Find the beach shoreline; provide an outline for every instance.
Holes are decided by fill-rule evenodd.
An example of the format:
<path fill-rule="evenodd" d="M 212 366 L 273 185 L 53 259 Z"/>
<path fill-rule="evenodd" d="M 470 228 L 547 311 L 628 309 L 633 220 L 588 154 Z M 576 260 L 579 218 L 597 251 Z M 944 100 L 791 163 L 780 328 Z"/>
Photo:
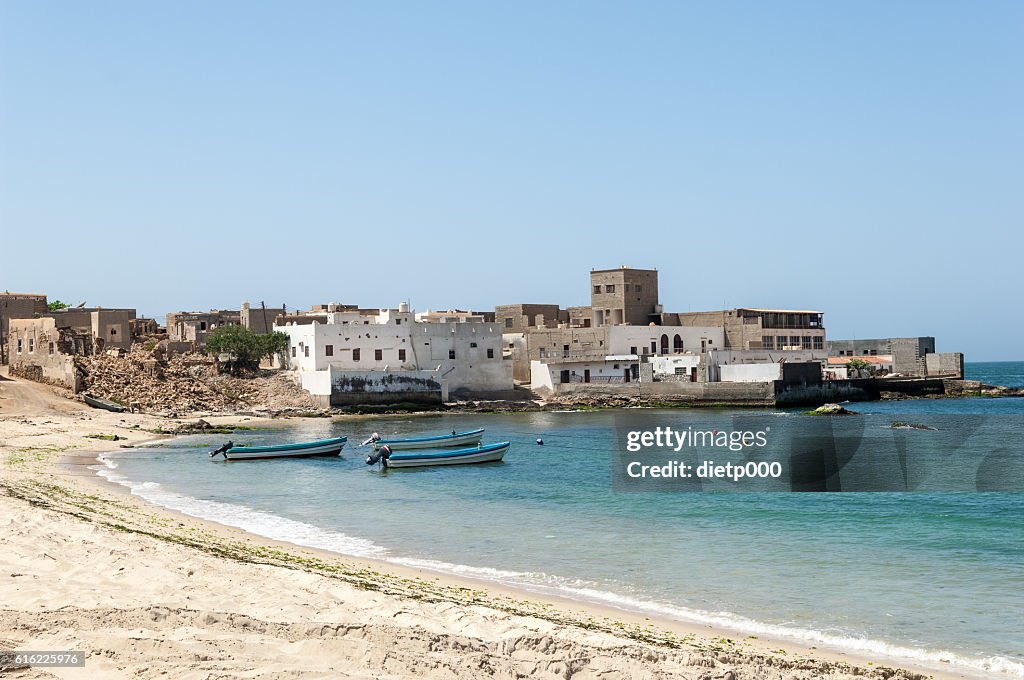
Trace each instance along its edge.
<path fill-rule="evenodd" d="M 649 664 L 636 665 L 635 655 L 653 654 L 662 669 L 671 656 L 680 672 L 656 677 L 698 677 L 700 667 L 715 677 L 730 669 L 741 677 L 760 677 L 769 668 L 785 677 L 926 677 L 951 678 L 971 675 L 800 645 L 791 641 L 743 636 L 735 631 L 509 587 L 493 582 L 366 558 L 357 558 L 271 539 L 207 519 L 196 518 L 144 501 L 125 487 L 97 475 L 98 456 L 111 450 L 111 442 L 85 438 L 97 430 L 122 437 L 128 446 L 139 446 L 155 438 L 148 430 L 163 421 L 147 415 L 96 412 L 57 396 L 40 396 L 48 387 L 21 382 L 18 389 L 32 391 L 40 402 L 12 413 L 8 399 L 0 413 L 2 484 L 0 499 L 11 526 L 29 521 L 40 524 L 42 534 L 53 536 L 87 534 L 102 547 L 88 557 L 102 561 L 102 551 L 113 554 L 138 541 L 162 560 L 212 561 L 203 577 L 215 582 L 232 581 L 249 568 L 271 571 L 267 578 L 287 578 L 299 573 L 317 582 L 317 588 L 344 587 L 347 601 L 368 593 L 400 609 L 427 607 L 406 621 L 414 628 L 451 625 L 461 631 L 467 619 L 474 619 L 473 631 L 482 639 L 506 639 L 510 629 L 541 631 L 558 643 L 593 646 L 590 657 L 601 657 L 601 666 L 632 678 L 638 668 L 649 672 Z M 48 612 L 75 604 L 76 591 L 64 591 L 65 598 L 41 602 L 18 584 L 19 577 L 7 577 L 0 617 L 18 635 L 34 629 L 37 606 Z M 112 678 L 144 660 L 121 648 L 109 659 L 95 659 Z M 166 583 L 138 606 L 164 607 L 179 594 Z M 246 416 L 222 416 L 207 419 L 215 426 L 279 424 Z M 290 605 L 304 611 L 299 620 L 322 619 L 321 602 L 300 599 Z M 54 556 L 23 555 L 16 574 L 30 573 L 41 559 L 44 566 Z M 238 615 L 269 614 L 269 603 L 258 603 Z M 48 640 L 31 636 L 17 641 L 35 648 Z M 226 593 L 221 609 L 230 610 L 239 593 Z M 163 628 L 150 634 L 161 639 L 173 633 Z M 71 625 L 61 633 L 70 641 L 76 639 Z M 117 601 L 124 593 L 106 592 L 107 599 Z M 68 670 L 60 677 L 86 677 Z M 134 566 L 127 562 L 116 569 L 131 571 Z M 109 630 L 106 637 L 119 638 L 119 630 Z M 498 658 L 513 664 L 513 653 Z M 597 653 L 608 646 L 625 648 Z M 546 661 L 558 664 L 557 653 Z M 14 382 L 2 381 L 0 391 Z M 461 677 L 437 672 L 438 677 Z M 439 619 L 435 608 L 446 610 Z"/>

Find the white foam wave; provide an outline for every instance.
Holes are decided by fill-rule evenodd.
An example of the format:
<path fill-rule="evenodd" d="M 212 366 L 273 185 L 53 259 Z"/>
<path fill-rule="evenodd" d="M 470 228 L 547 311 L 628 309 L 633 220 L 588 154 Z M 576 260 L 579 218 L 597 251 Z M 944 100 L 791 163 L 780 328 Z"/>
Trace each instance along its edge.
<path fill-rule="evenodd" d="M 128 488 L 132 493 L 150 502 L 196 518 L 210 520 L 273 539 L 290 542 L 300 545 L 358 557 L 383 558 L 386 554 L 386 550 L 368 540 L 325 529 L 309 524 L 239 505 L 195 498 L 161 489 L 158 482 L 134 482 L 113 471 L 112 461 L 99 457 L 105 468 L 96 467 L 98 475 Z"/>
<path fill-rule="evenodd" d="M 194 498 L 163 490 L 155 482 L 134 482 L 113 471 L 117 464 L 101 456 L 102 467 L 94 466 L 100 476 L 129 488 L 133 494 L 153 503 L 197 518 L 210 520 L 273 539 L 352 556 L 384 559 L 395 564 L 484 580 L 533 591 L 602 604 L 629 611 L 654 614 L 686 622 L 710 625 L 743 633 L 821 646 L 874 658 L 879 657 L 947 670 L 954 666 L 982 677 L 1024 678 L 1024 662 L 1000 656 L 976 658 L 945 651 L 908 647 L 883 641 L 763 622 L 725 612 L 712 612 L 686 608 L 662 602 L 644 600 L 603 590 L 586 581 L 572 580 L 536 572 L 521 572 L 453 563 L 437 560 L 388 555 L 386 549 L 366 540 L 238 505 Z"/>

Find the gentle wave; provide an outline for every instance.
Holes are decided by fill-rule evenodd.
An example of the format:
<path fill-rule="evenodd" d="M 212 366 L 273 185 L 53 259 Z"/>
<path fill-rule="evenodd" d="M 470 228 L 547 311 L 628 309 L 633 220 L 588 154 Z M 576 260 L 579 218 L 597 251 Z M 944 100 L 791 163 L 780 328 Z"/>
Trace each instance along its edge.
<path fill-rule="evenodd" d="M 710 625 L 743 633 L 818 645 L 870 657 L 885 657 L 948 670 L 952 666 L 979 673 L 1024 678 L 1024 663 L 1004 657 L 973 658 L 945 651 L 907 647 L 878 640 L 841 635 L 762 622 L 725 612 L 711 612 L 681 607 L 667 603 L 644 600 L 598 589 L 595 584 L 534 572 L 521 572 L 459 564 L 436 560 L 389 555 L 386 549 L 367 540 L 238 505 L 194 498 L 162 490 L 156 482 L 134 482 L 112 471 L 118 467 L 115 462 L 100 456 L 103 467 L 93 466 L 100 476 L 130 489 L 132 493 L 152 503 L 201 519 L 213 521 L 276 540 L 351 556 L 380 559 L 399 565 L 489 581 L 541 593 L 546 592 L 577 600 L 603 604 L 629 611 L 651 613 L 686 622 Z"/>
<path fill-rule="evenodd" d="M 150 502 L 196 518 L 213 521 L 273 539 L 358 557 L 379 558 L 386 556 L 386 550 L 370 541 L 268 513 L 251 509 L 244 506 L 195 498 L 160 489 L 160 484 L 153 482 L 134 482 L 115 472 L 116 464 L 102 456 L 98 459 L 103 463 L 104 467 L 95 466 L 99 475 L 110 481 L 129 488 L 132 494 Z"/>

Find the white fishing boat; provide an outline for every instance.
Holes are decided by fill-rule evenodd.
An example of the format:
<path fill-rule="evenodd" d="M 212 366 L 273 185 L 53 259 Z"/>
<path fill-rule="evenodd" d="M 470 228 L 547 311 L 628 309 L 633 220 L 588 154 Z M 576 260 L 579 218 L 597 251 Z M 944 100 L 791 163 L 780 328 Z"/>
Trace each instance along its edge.
<path fill-rule="evenodd" d="M 385 468 L 399 468 L 482 463 L 501 461 L 510 446 L 510 442 L 501 442 L 496 444 L 482 445 L 471 448 L 423 453 L 393 453 L 385 446 L 375 455 L 367 457 L 367 464 L 372 465 L 380 462 Z"/>
<path fill-rule="evenodd" d="M 415 438 L 383 439 L 375 432 L 363 445 L 369 444 L 376 450 L 380 450 L 384 446 L 388 446 L 392 451 L 426 449 L 431 449 L 472 446 L 480 443 L 485 429 L 477 429 L 472 431 L 458 432 L 454 431 L 450 434 Z"/>
<path fill-rule="evenodd" d="M 338 456 L 347 441 L 347 436 L 329 439 L 292 444 L 263 446 L 236 446 L 230 441 L 218 449 L 211 452 L 209 456 L 223 455 L 226 460 L 251 460 L 281 458 L 301 458 L 321 456 Z"/>

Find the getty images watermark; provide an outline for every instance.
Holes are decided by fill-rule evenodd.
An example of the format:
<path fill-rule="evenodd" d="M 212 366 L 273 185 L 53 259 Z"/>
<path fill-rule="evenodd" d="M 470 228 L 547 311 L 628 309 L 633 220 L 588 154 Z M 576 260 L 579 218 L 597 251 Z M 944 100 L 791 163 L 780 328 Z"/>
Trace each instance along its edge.
<path fill-rule="evenodd" d="M 617 413 L 611 446 L 612 490 L 640 492 L 716 491 L 735 492 L 803 491 L 820 492 L 850 491 L 865 492 L 1024 492 L 1024 416 L 1013 414 L 866 414 L 838 417 L 805 415 L 797 412 L 718 412 L 709 410 L 673 412 L 637 409 Z"/>
<path fill-rule="evenodd" d="M 708 430 L 694 429 L 691 425 L 683 430 L 659 426 L 652 430 L 632 430 L 627 433 L 626 449 L 630 454 L 652 449 L 678 453 L 685 448 L 693 448 L 739 452 L 751 448 L 763 448 L 768 445 L 769 425 L 762 430 Z M 672 478 L 729 479 L 736 481 L 746 478 L 778 478 L 782 476 L 782 464 L 777 461 L 753 461 L 716 463 L 714 459 L 704 459 L 697 462 L 688 463 L 682 460 L 668 460 L 663 463 L 647 464 L 639 460 L 630 461 L 626 467 L 626 474 L 631 478 Z"/>

